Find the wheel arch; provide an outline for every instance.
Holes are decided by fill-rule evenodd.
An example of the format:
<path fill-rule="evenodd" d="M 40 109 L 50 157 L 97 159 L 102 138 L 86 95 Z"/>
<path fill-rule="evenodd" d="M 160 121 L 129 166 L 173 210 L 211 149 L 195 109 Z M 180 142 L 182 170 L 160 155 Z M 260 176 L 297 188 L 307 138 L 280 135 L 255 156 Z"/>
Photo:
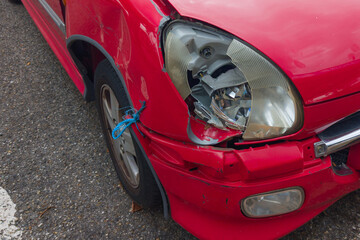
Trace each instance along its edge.
<path fill-rule="evenodd" d="M 92 39 L 82 35 L 73 35 L 67 39 L 66 44 L 69 52 L 83 79 L 85 87 L 84 94 L 84 99 L 89 102 L 95 100 L 94 87 L 94 75 L 97 64 L 101 61 L 106 58 L 110 61 L 111 57 L 106 55 L 106 53 L 98 43 Z"/>
<path fill-rule="evenodd" d="M 96 67 L 98 63 L 105 59 L 107 59 L 115 71 L 120 80 L 129 103 L 133 108 L 133 104 L 132 102 L 123 77 L 115 62 L 109 53 L 96 41 L 86 36 L 82 35 L 73 35 L 68 38 L 66 42 L 67 48 L 72 58 L 83 78 L 85 86 L 84 96 L 85 100 L 90 101 L 95 100 L 94 87 L 94 82 L 93 78 Z M 154 178 L 161 194 L 162 200 L 164 217 L 169 219 L 169 205 L 167 196 L 165 191 L 148 157 L 139 140 L 133 132 L 132 135 L 139 146 L 141 151 L 143 154 Z M 85 51 L 90 49 L 90 52 Z"/>

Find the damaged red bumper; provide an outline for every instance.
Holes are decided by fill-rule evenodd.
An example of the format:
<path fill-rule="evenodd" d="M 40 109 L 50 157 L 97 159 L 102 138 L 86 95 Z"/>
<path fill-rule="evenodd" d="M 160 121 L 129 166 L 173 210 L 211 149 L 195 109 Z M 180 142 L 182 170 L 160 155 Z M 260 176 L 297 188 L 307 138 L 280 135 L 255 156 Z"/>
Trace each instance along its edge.
<path fill-rule="evenodd" d="M 313 144 L 319 140 L 313 137 L 303 141 L 287 141 L 240 150 L 209 147 L 202 147 L 172 140 L 147 130 L 141 126 L 141 131 L 148 137 L 144 138 L 139 136 L 154 168 L 167 194 L 172 218 L 190 232 L 199 238 L 214 239 L 236 239 L 240 238 L 249 239 L 265 239 L 281 237 L 297 228 L 318 214 L 346 194 L 360 187 L 359 173 L 350 165 L 354 173 L 344 176 L 339 176 L 333 170 L 330 156 L 318 160 L 314 156 Z M 304 190 L 305 198 L 301 208 L 293 212 L 277 216 L 262 218 L 250 218 L 245 216 L 241 207 L 242 200 L 249 196 L 294 187 L 300 187 Z M 359 156 L 360 145 L 351 146 L 348 163 L 357 163 Z"/>

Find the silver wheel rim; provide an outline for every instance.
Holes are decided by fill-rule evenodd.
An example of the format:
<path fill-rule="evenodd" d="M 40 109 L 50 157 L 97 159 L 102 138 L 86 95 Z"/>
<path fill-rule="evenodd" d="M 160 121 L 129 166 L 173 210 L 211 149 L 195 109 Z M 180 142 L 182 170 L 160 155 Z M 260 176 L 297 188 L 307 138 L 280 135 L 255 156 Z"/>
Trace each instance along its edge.
<path fill-rule="evenodd" d="M 140 178 L 135 149 L 129 128 L 125 130 L 121 137 L 116 140 L 112 138 L 112 131 L 118 123 L 122 121 L 122 114 L 120 110 L 120 106 L 118 101 L 114 93 L 110 87 L 106 84 L 102 86 L 101 92 L 102 110 L 104 118 L 105 123 L 108 131 L 107 132 L 111 147 L 115 158 L 118 165 L 121 170 L 127 181 L 133 188 L 137 188 L 139 186 Z"/>

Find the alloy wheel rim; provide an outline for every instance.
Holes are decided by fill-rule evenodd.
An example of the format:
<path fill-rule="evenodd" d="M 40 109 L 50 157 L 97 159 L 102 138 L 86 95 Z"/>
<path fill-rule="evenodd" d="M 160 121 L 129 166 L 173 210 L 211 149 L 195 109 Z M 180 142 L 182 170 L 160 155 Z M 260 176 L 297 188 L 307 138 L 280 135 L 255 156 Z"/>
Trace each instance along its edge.
<path fill-rule="evenodd" d="M 123 114 L 120 110 L 120 105 L 114 93 L 110 87 L 106 84 L 102 86 L 101 93 L 101 106 L 103 114 L 105 124 L 106 124 L 108 138 L 116 161 L 127 181 L 133 188 L 137 188 L 140 182 L 140 178 L 139 169 L 137 161 L 135 148 L 134 143 L 131 136 L 130 130 L 126 129 L 121 136 L 117 139 L 112 139 L 112 131 L 122 119 Z"/>

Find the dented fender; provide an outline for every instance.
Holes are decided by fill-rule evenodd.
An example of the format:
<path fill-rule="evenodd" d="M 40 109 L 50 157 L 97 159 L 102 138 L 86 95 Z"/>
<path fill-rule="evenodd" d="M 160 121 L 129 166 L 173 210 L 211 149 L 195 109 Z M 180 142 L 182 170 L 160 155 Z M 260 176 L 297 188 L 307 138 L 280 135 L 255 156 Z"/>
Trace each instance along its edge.
<path fill-rule="evenodd" d="M 189 114 L 188 109 L 170 80 L 168 74 L 163 72 L 164 65 L 159 35 L 162 25 L 171 13 L 171 9 L 159 1 L 148 0 L 144 1 L 105 1 L 100 4 L 96 2 L 82 0 L 78 1 L 68 1 L 67 6 L 68 13 L 66 18 L 67 28 L 67 36 L 81 35 L 94 40 L 112 57 L 116 66 L 122 75 L 132 103 L 137 110 L 141 107 L 140 101 L 147 101 L 147 107 L 141 116 L 142 123 L 154 131 L 178 140 L 189 141 L 187 131 Z"/>

